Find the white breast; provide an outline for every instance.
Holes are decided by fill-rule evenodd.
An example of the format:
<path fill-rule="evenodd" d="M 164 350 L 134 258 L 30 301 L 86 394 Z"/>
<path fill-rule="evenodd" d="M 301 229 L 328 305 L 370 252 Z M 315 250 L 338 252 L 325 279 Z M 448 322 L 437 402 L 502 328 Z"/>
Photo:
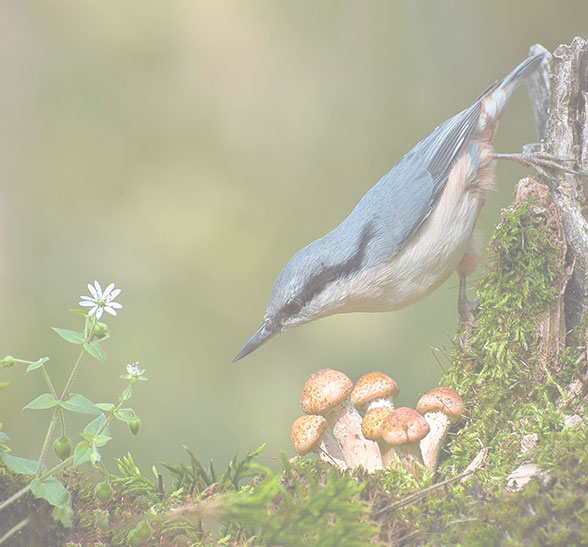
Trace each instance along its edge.
<path fill-rule="evenodd" d="M 386 311 L 402 308 L 424 297 L 435 289 L 452 274 L 464 256 L 480 210 L 486 199 L 486 192 L 492 186 L 491 147 L 484 145 L 482 169 L 474 169 L 467 150 L 457 159 L 440 198 L 430 215 L 401 251 L 385 263 L 365 271 L 354 277 L 338 284 L 337 290 L 345 294 L 343 306 L 336 312 L 357 311 Z"/>

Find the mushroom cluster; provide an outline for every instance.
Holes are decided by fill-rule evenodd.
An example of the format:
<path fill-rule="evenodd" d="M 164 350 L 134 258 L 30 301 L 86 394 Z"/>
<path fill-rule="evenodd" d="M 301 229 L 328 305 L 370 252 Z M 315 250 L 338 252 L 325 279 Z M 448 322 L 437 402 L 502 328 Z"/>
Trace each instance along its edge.
<path fill-rule="evenodd" d="M 439 453 L 452 423 L 463 418 L 464 406 L 459 395 L 453 389 L 445 387 L 436 388 L 423 395 L 417 404 L 416 410 L 406 407 L 395 408 L 394 401 L 399 392 L 396 382 L 387 374 L 380 372 L 370 372 L 361 377 L 354 386 L 352 380 L 344 373 L 331 369 L 322 369 L 311 374 L 302 389 L 301 404 L 304 414 L 295 421 L 291 429 L 291 437 L 296 453 L 301 456 L 311 452 L 317 452 L 322 460 L 342 470 L 361 468 L 368 472 L 400 466 L 409 473 L 419 474 L 423 465 L 430 474 L 435 474 Z"/>

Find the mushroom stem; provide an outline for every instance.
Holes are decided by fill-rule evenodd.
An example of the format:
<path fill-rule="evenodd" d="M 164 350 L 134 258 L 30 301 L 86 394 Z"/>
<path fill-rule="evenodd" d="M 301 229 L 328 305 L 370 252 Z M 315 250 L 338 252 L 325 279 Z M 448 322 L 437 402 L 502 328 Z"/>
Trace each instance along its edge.
<path fill-rule="evenodd" d="M 361 416 L 351 404 L 347 398 L 325 415 L 332 428 L 333 434 L 338 441 L 341 447 L 345 461 L 350 468 L 363 467 L 368 473 L 382 468 L 382 461 L 378 445 L 373 441 L 366 440 L 361 431 Z"/>
<path fill-rule="evenodd" d="M 391 410 L 395 409 L 393 399 L 392 397 L 382 397 L 373 400 L 367 405 L 366 411 L 376 408 L 383 407 Z"/>
<path fill-rule="evenodd" d="M 395 447 L 389 444 L 382 440 L 379 440 L 378 443 L 380 449 L 382 460 L 383 469 L 387 469 L 391 462 L 395 461 L 395 458 L 397 454 L 397 451 Z"/>
<path fill-rule="evenodd" d="M 423 464 L 423 460 L 418 442 L 413 443 L 408 443 L 395 447 L 401 462 L 403 469 L 407 472 L 419 477 L 421 474 L 421 465 Z"/>
<path fill-rule="evenodd" d="M 320 441 L 318 453 L 320 458 L 323 462 L 327 463 L 336 467 L 342 471 L 346 471 L 347 467 L 341 448 L 335 439 L 326 431 L 322 436 Z"/>
<path fill-rule="evenodd" d="M 454 421 L 463 419 L 465 409 L 463 401 L 457 392 L 451 388 L 445 387 L 439 387 L 431 390 L 423 395 L 417 404 L 417 411 L 423 415 L 430 429 L 429 433 L 421 442 L 421 450 L 425 466 L 430 473 L 435 474 L 440 450 L 450 426 Z"/>
<path fill-rule="evenodd" d="M 446 437 L 452 421 L 443 411 L 429 411 L 423 415 L 430 428 L 429 432 L 420 442 L 420 448 L 423 462 L 427 470 L 433 474 L 436 470 L 439 454 Z"/>

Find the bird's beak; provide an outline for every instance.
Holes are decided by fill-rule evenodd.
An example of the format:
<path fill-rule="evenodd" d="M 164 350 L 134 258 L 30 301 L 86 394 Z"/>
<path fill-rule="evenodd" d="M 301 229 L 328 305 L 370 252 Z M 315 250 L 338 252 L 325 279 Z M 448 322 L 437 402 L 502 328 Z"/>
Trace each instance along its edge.
<path fill-rule="evenodd" d="M 264 322 L 246 343 L 235 357 L 234 356 L 233 362 L 235 362 L 250 354 L 275 335 L 280 330 L 273 329 L 268 322 Z"/>

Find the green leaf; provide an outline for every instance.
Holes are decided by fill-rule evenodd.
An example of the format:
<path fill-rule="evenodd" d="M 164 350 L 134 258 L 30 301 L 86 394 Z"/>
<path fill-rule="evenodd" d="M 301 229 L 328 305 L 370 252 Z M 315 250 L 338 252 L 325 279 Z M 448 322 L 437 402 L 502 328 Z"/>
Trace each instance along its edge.
<path fill-rule="evenodd" d="M 55 521 L 61 522 L 63 526 L 67 528 L 71 528 L 73 524 L 73 510 L 69 504 L 65 504 L 65 505 L 53 507 L 52 516 Z"/>
<path fill-rule="evenodd" d="M 84 344 L 84 337 L 82 333 L 75 331 L 53 327 L 51 328 L 65 340 L 71 343 L 76 344 Z"/>
<path fill-rule="evenodd" d="M 111 412 L 116 408 L 114 404 L 110 403 L 96 403 L 95 406 L 101 410 L 107 413 Z"/>
<path fill-rule="evenodd" d="M 76 413 L 85 414 L 91 414 L 98 415 L 102 412 L 91 401 L 81 394 L 72 393 L 68 396 L 67 400 L 60 403 L 60 406 L 65 409 Z"/>
<path fill-rule="evenodd" d="M 4 381 L 5 382 L 0 382 L 0 389 L 6 389 L 10 384 L 10 382 Z"/>
<path fill-rule="evenodd" d="M 23 408 L 26 409 L 45 409 L 52 408 L 58 405 L 59 401 L 55 399 L 53 395 L 48 393 L 46 393 L 37 397 Z"/>
<path fill-rule="evenodd" d="M 6 466 L 14 472 L 18 474 L 35 475 L 38 464 L 37 461 L 14 456 L 4 453 L 0 453 L 0 457 L 4 462 Z M 41 470 L 43 473 L 46 472 L 46 466 L 43 465 Z"/>
<path fill-rule="evenodd" d="M 81 433 L 82 438 L 98 447 L 101 447 L 108 443 L 112 438 L 112 437 L 107 434 L 103 434 L 95 435 L 88 433 Z"/>
<path fill-rule="evenodd" d="M 97 435 L 94 439 L 94 443 L 96 447 L 101 447 L 107 444 L 113 438 L 108 435 L 102 434 L 101 435 Z"/>
<path fill-rule="evenodd" d="M 5 442 L 9 440 L 9 436 L 4 432 L 0 431 L 0 442 Z"/>
<path fill-rule="evenodd" d="M 31 491 L 36 498 L 41 498 L 47 500 L 51 505 L 58 506 L 64 506 L 68 501 L 68 492 L 60 481 L 53 477 L 50 477 L 42 481 L 36 478 L 32 480 L 30 484 L 31 488 Z"/>
<path fill-rule="evenodd" d="M 89 354 L 98 360 L 102 362 L 106 362 L 106 355 L 104 351 L 98 342 L 94 341 L 89 343 L 84 343 L 83 347 Z"/>
<path fill-rule="evenodd" d="M 44 365 L 46 362 L 50 360 L 50 358 L 48 357 L 45 357 L 41 358 L 37 361 L 27 366 L 26 372 L 29 372 L 37 369 Z"/>
<path fill-rule="evenodd" d="M 98 434 L 104 425 L 106 421 L 106 417 L 104 414 L 100 414 L 97 418 L 88 423 L 84 429 L 84 433 L 94 436 Z M 108 427 L 107 429 L 102 432 L 107 432 Z"/>
<path fill-rule="evenodd" d="M 115 418 L 125 423 L 129 423 L 137 419 L 137 417 L 133 409 L 127 408 L 122 408 L 114 413 Z"/>
<path fill-rule="evenodd" d="M 74 455 L 73 466 L 78 466 L 89 461 L 91 457 L 92 453 L 92 448 L 89 442 L 85 441 L 80 441 L 77 445 L 74 451 Z"/>
<path fill-rule="evenodd" d="M 128 400 L 131 397 L 132 393 L 132 388 L 130 383 L 129 385 L 127 385 L 123 391 L 121 396 L 124 401 Z"/>

